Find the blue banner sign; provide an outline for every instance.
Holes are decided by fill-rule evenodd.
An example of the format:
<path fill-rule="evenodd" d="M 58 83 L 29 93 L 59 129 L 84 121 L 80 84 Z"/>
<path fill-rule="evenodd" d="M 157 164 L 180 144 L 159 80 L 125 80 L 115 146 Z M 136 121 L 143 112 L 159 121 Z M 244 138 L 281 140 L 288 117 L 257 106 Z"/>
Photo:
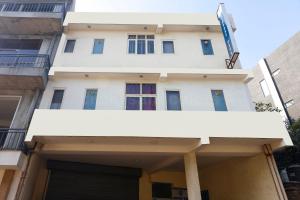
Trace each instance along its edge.
<path fill-rule="evenodd" d="M 224 4 L 220 4 L 217 11 L 217 16 L 220 23 L 224 38 L 227 48 L 230 59 L 236 51 L 237 53 L 238 51 L 238 50 L 235 42 L 233 33 L 229 18 L 229 17 L 226 11 Z"/>

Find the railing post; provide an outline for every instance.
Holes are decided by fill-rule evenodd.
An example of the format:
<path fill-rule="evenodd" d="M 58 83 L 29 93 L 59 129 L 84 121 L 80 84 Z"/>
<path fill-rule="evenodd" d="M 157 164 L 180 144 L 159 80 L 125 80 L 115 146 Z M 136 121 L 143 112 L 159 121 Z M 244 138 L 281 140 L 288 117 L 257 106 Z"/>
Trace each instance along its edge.
<path fill-rule="evenodd" d="M 17 66 L 19 61 L 19 57 L 17 56 L 13 65 L 16 66 Z"/>

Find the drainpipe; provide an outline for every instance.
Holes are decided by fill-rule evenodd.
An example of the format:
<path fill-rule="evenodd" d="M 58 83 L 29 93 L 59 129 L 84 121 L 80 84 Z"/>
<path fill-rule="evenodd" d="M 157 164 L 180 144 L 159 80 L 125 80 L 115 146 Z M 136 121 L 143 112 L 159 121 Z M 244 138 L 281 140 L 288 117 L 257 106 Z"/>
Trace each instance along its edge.
<path fill-rule="evenodd" d="M 28 149 L 28 151 L 26 148 L 28 158 L 27 161 L 24 171 L 23 171 L 18 185 L 16 194 L 14 200 L 19 200 L 25 180 L 27 176 L 29 166 L 31 161 L 32 155 L 34 153 L 34 149 L 36 149 L 37 143 L 35 143 L 33 148 Z M 37 89 L 35 93 L 35 95 L 32 101 L 30 108 L 32 108 L 28 113 L 29 117 L 27 118 L 29 119 L 26 126 L 28 128 L 29 125 L 32 119 L 34 111 L 38 106 L 39 105 L 42 94 L 42 91 L 38 89 Z"/>
<path fill-rule="evenodd" d="M 289 114 L 284 102 L 279 89 L 277 84 L 273 76 L 270 68 L 266 58 L 264 58 L 264 63 L 265 61 L 266 66 L 271 78 L 274 85 L 277 93 L 280 100 L 280 102 L 282 105 L 284 111 L 287 117 L 288 122 L 291 126 L 292 122 L 292 120 Z"/>

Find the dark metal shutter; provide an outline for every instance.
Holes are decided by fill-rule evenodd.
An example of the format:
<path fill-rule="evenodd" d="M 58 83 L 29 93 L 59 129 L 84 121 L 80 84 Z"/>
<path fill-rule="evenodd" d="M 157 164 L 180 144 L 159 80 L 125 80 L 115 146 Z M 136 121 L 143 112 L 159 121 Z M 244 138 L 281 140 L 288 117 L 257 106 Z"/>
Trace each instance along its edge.
<path fill-rule="evenodd" d="M 139 177 L 141 173 L 138 169 L 93 165 L 63 162 L 63 168 L 60 162 L 55 161 L 55 163 L 49 164 L 51 173 L 46 196 L 46 200 L 125 200 L 123 199 L 135 200 L 139 200 Z M 69 165 L 70 170 L 64 169 Z"/>

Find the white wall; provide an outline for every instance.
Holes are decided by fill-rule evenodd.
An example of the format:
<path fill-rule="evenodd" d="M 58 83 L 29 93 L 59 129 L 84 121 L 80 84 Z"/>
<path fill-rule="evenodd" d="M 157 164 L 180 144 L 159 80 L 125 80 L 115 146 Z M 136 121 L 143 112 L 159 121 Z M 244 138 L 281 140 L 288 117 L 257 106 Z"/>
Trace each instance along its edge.
<path fill-rule="evenodd" d="M 213 101 L 211 95 L 211 89 L 223 89 L 228 110 L 231 111 L 248 111 L 252 110 L 252 104 L 249 98 L 247 87 L 243 82 L 235 81 L 217 80 L 219 81 L 211 80 L 200 81 L 192 80 L 181 80 L 176 81 L 162 81 L 158 82 L 152 81 L 145 81 L 145 83 L 157 83 L 157 110 L 166 110 L 166 101 L 165 90 L 180 90 L 182 110 L 214 111 Z M 64 88 L 65 92 L 61 109 L 83 109 L 85 94 L 85 90 L 89 88 L 97 88 L 98 92 L 96 109 L 103 110 L 125 110 L 125 86 L 127 82 L 139 83 L 139 80 L 105 79 L 66 79 L 57 79 L 53 81 L 49 81 L 41 102 L 40 108 L 47 109 L 50 107 L 54 89 Z"/>
<path fill-rule="evenodd" d="M 140 67 L 156 67 L 160 68 L 164 67 L 199 68 L 213 69 L 218 68 L 225 69 L 225 59 L 228 58 L 228 55 L 222 34 L 217 32 L 174 32 L 155 34 L 155 55 L 137 55 L 127 54 L 127 42 L 128 34 L 154 34 L 153 32 L 143 33 L 119 31 L 111 31 L 107 32 L 103 31 L 70 31 L 62 35 L 56 58 L 54 63 L 54 67 Z M 104 52 L 102 55 L 92 55 L 93 41 L 96 38 L 101 39 L 105 39 Z M 204 56 L 202 50 L 200 39 L 211 39 L 214 52 L 214 55 Z M 164 39 L 169 40 L 174 40 L 175 48 L 175 54 L 163 54 L 161 44 Z M 64 50 L 66 39 L 76 39 L 76 45 L 73 53 L 64 53 Z"/>

